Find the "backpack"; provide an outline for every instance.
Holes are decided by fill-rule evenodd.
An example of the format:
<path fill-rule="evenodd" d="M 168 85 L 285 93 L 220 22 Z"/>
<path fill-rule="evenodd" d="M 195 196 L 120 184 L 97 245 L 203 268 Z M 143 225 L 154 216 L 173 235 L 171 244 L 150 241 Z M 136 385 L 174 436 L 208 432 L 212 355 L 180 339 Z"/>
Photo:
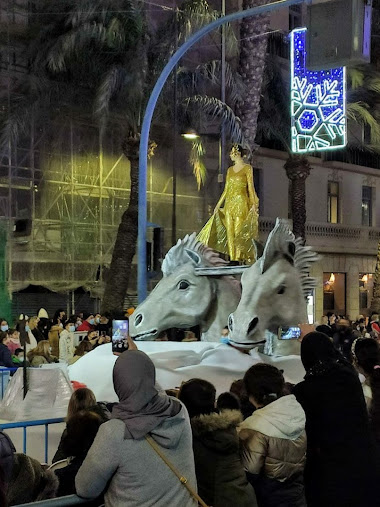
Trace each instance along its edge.
<path fill-rule="evenodd" d="M 14 460 L 14 455 L 16 450 L 12 441 L 8 435 L 4 433 L 0 430 L 0 467 L 2 470 L 5 483 L 8 483 L 11 477 Z"/>

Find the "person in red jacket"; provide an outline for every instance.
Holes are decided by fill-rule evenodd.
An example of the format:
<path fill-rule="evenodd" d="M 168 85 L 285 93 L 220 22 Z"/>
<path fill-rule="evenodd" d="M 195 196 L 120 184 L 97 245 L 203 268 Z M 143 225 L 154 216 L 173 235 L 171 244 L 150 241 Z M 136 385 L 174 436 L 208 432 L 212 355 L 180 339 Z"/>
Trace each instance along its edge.
<path fill-rule="evenodd" d="M 77 329 L 77 331 L 83 331 L 87 332 L 93 330 L 95 326 L 95 319 L 93 314 L 89 314 L 87 313 L 85 314 L 84 315 L 84 319 L 82 323 Z"/>

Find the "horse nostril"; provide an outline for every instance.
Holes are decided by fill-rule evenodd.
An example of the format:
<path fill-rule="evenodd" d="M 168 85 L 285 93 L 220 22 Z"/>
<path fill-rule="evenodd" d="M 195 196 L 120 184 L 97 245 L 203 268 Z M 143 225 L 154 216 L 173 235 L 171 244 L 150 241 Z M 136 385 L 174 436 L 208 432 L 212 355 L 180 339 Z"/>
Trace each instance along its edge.
<path fill-rule="evenodd" d="M 143 318 L 142 314 L 138 314 L 135 318 L 135 326 L 139 326 L 143 320 Z"/>
<path fill-rule="evenodd" d="M 230 331 L 232 332 L 233 330 L 233 318 L 231 314 L 228 319 L 228 326 Z"/>
<path fill-rule="evenodd" d="M 256 327 L 259 321 L 259 320 L 256 316 L 250 323 L 249 325 L 247 334 L 249 335 Z"/>

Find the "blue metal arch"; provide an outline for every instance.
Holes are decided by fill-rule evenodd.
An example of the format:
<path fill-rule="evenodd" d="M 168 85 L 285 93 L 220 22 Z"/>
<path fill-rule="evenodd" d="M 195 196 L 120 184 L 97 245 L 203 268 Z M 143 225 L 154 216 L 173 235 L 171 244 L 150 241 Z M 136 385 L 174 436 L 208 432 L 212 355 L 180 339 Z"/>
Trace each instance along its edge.
<path fill-rule="evenodd" d="M 298 4 L 304 3 L 309 0 L 280 0 L 272 3 L 237 12 L 220 18 L 205 26 L 195 33 L 176 51 L 165 66 L 154 87 L 147 105 L 142 125 L 141 136 L 139 151 L 139 197 L 138 220 L 138 299 L 140 304 L 147 296 L 146 246 L 147 210 L 147 159 L 149 136 L 150 129 L 153 115 L 157 101 L 167 79 L 175 66 L 191 47 L 203 37 L 212 31 L 226 23 L 242 19 L 246 17 L 267 13 L 283 8 Z"/>

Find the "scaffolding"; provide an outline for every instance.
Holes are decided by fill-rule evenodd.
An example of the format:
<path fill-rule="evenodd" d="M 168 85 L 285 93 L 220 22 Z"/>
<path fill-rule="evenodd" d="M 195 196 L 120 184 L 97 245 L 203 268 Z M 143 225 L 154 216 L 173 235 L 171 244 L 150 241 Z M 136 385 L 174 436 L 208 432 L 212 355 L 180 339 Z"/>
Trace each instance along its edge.
<path fill-rule="evenodd" d="M 41 131 L 35 126 L 32 113 L 25 131 L 17 146 L 10 145 L 5 153 L 0 153 L 0 221 L 7 232 L 5 267 L 7 292 L 10 296 L 30 286 L 40 286 L 61 294 L 66 294 L 68 311 L 75 311 L 74 290 L 81 286 L 95 298 L 100 298 L 104 287 L 104 280 L 111 258 L 114 241 L 122 213 L 127 208 L 129 197 L 129 162 L 121 151 L 122 140 L 120 132 L 109 130 L 102 137 L 92 118 L 85 117 L 73 112 Z M 5 117 L 17 100 L 21 81 L 28 79 L 28 63 L 25 59 L 25 48 L 22 43 L 22 31 L 28 23 L 29 3 L 23 0 L 10 0 L 0 4 L 0 27 L 4 28 L 0 43 L 0 115 Z M 173 211 L 171 133 L 158 134 L 156 139 L 159 145 L 156 156 L 150 161 L 148 177 L 148 220 L 165 228 L 165 250 L 171 246 L 171 228 Z M 208 202 L 206 191 L 198 192 L 195 180 L 187 164 L 186 143 L 180 139 L 178 145 L 176 210 L 177 238 L 202 227 L 212 209 Z M 216 142 L 208 150 L 209 159 L 205 162 L 211 170 L 208 184 L 218 191 L 216 162 L 218 146 Z M 134 273 L 130 285 L 133 295 Z M 159 135 L 169 138 L 160 142 Z M 135 302 L 130 297 L 128 305 Z"/>

